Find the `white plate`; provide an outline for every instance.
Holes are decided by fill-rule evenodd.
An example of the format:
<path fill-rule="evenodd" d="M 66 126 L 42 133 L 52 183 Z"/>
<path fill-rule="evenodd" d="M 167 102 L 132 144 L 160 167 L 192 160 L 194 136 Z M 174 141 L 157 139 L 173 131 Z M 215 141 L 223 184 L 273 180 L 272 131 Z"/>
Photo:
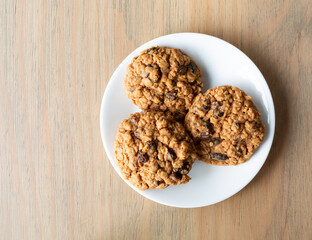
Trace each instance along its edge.
<path fill-rule="evenodd" d="M 106 152 L 114 168 L 126 183 L 136 191 L 145 197 L 159 203 L 170 206 L 188 208 L 207 206 L 221 201 L 226 199 L 238 192 L 248 184 L 255 176 L 261 168 L 267 157 L 271 147 L 273 139 L 275 127 L 275 112 L 272 97 L 268 86 L 262 74 L 252 61 L 242 52 L 232 45 L 220 39 L 208 35 L 193 33 L 178 33 L 159 37 L 144 44 L 128 55 L 115 71 L 108 84 L 102 102 L 100 116 L 100 125 L 102 138 Z M 204 91 L 215 86 L 223 85 L 227 84 L 239 87 L 252 97 L 255 104 L 262 114 L 261 119 L 265 125 L 266 129 L 266 135 L 262 144 L 247 163 L 236 166 L 230 166 L 226 167 L 209 165 L 197 160 L 194 164 L 189 174 L 192 179 L 187 184 L 175 186 L 171 186 L 162 190 L 152 190 L 140 191 L 134 187 L 122 177 L 120 172 L 115 162 L 113 146 L 118 127 L 122 120 L 127 118 L 130 113 L 141 111 L 127 98 L 124 86 L 124 81 L 126 69 L 132 58 L 140 54 L 141 51 L 152 46 L 163 46 L 179 48 L 195 60 L 202 70 L 204 85 Z"/>

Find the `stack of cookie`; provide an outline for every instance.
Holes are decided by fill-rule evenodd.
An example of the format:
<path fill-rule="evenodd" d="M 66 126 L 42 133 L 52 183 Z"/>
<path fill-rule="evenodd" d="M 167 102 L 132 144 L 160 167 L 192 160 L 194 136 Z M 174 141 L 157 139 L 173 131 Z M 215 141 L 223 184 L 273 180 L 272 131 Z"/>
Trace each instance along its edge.
<path fill-rule="evenodd" d="M 144 111 L 132 114 L 120 124 L 115 143 L 115 156 L 117 160 L 117 164 L 125 178 L 133 185 L 141 190 L 165 188 L 170 185 L 186 184 L 190 179 L 188 175 L 196 158 L 212 165 L 236 165 L 247 161 L 255 150 L 261 143 L 264 137 L 264 126 L 260 119 L 261 114 L 254 105 L 251 98 L 238 88 L 230 86 L 221 86 L 210 89 L 205 93 L 201 93 L 203 85 L 200 69 L 192 59 L 180 50 L 166 47 L 153 47 L 142 52 L 140 56 L 134 58 L 128 67 L 125 82 L 126 91 L 129 98 Z"/>

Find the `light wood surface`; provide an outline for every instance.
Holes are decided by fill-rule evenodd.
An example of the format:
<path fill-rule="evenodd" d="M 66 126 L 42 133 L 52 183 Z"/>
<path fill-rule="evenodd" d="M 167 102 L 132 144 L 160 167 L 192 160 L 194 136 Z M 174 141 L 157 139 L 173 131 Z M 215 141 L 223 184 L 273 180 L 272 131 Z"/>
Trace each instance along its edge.
<path fill-rule="evenodd" d="M 55 0 L 51 1 L 29 0 L 0 0 L 0 230 L 0 239 L 219 239 L 312 239 L 312 233 L 312 123 L 312 4 L 310 0 L 209 1 L 167 0 L 98 1 L 92 0 Z M 209 34 L 223 39 L 238 47 L 252 59 L 262 72 L 272 90 L 276 111 L 276 129 L 274 142 L 266 163 L 254 180 L 240 192 L 226 201 L 200 209 L 180 209 L 162 206 L 144 198 L 127 186 L 114 171 L 105 153 L 100 136 L 99 115 L 101 100 L 110 76 L 121 61 L 138 46 L 156 37 L 174 32 L 197 32 Z"/>

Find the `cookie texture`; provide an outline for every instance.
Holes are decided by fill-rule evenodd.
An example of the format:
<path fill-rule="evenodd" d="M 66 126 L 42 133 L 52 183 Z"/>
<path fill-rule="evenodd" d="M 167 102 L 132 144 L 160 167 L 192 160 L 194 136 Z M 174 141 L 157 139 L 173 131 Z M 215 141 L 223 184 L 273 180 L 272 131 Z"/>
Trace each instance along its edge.
<path fill-rule="evenodd" d="M 252 98 L 237 87 L 227 86 L 220 86 L 208 90 L 205 94 L 200 94 L 195 98 L 192 106 L 186 116 L 185 121 L 186 127 L 190 132 L 194 138 L 199 161 L 200 160 L 213 165 L 237 165 L 245 162 L 250 158 L 254 151 L 263 141 L 265 130 L 264 126 L 260 119 L 261 114 L 253 103 Z"/>
<path fill-rule="evenodd" d="M 125 86 L 128 97 L 132 100 L 135 105 L 144 110 L 149 109 L 166 111 L 166 110 L 183 115 L 190 107 L 194 98 L 201 90 L 203 86 L 200 69 L 190 57 L 178 49 L 163 47 L 153 47 L 142 52 L 140 56 L 134 58 L 128 67 L 125 82 Z"/>
<path fill-rule="evenodd" d="M 167 112 L 146 110 L 138 113 L 131 114 L 128 119 L 122 121 L 119 127 L 115 143 L 115 156 L 117 160 L 117 164 L 122 174 L 129 182 L 140 190 L 165 188 L 169 185 L 175 185 L 187 183 L 190 179 L 188 175 L 196 158 L 195 148 L 192 139 L 187 133 L 183 123 L 177 121 L 173 113 Z"/>

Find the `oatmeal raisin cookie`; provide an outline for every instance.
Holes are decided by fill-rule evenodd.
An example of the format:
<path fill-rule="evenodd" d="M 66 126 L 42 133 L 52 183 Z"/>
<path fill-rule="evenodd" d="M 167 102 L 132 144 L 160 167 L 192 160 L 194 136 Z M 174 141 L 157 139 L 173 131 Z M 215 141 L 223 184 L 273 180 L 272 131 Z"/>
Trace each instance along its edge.
<path fill-rule="evenodd" d="M 184 116 L 191 105 L 194 98 L 201 90 L 203 86 L 200 69 L 190 57 L 178 49 L 163 47 L 152 47 L 142 52 L 139 56 L 134 58 L 128 67 L 125 82 L 125 86 L 128 97 L 132 100 L 135 105 L 144 110 L 149 109 L 166 111 L 167 110 Z"/>
<path fill-rule="evenodd" d="M 187 183 L 190 179 L 188 174 L 196 157 L 194 144 L 192 139 L 187 133 L 183 124 L 175 119 L 173 112 L 167 112 L 147 110 L 135 113 L 130 115 L 128 119 L 122 121 L 119 127 L 115 143 L 115 156 L 117 160 L 117 164 L 120 169 L 122 174 L 129 182 L 140 190 L 165 188 L 169 185 L 175 185 Z"/>
<path fill-rule="evenodd" d="M 209 90 L 205 93 L 197 96 L 185 119 L 186 126 L 194 138 L 198 156 L 200 160 L 213 165 L 237 165 L 246 162 L 263 141 L 265 128 L 260 119 L 261 114 L 257 109 L 253 102 L 251 97 L 238 88 L 230 86 L 220 86 Z"/>

